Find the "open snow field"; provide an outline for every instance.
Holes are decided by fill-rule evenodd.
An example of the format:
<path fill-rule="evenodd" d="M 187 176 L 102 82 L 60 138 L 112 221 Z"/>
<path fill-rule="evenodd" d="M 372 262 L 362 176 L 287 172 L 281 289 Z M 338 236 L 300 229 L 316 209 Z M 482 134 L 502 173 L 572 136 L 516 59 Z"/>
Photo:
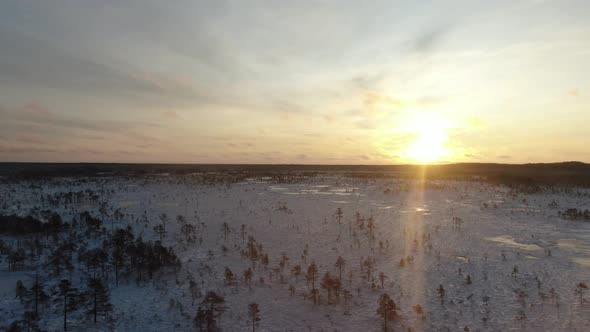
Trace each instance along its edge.
<path fill-rule="evenodd" d="M 178 272 L 159 275 L 150 281 L 139 284 L 132 279 L 120 281 L 117 287 L 112 276 L 108 279 L 113 309 L 112 322 L 93 324 L 72 313 L 69 329 L 83 331 L 194 331 L 193 319 L 203 294 L 213 290 L 225 298 L 225 309 L 217 325 L 224 331 L 250 331 L 252 326 L 248 313 L 248 303 L 257 302 L 260 309 L 259 331 L 380 331 L 383 321 L 377 314 L 379 296 L 388 293 L 399 308 L 397 318 L 388 325 L 395 331 L 590 331 L 590 290 L 576 288 L 578 284 L 590 282 L 590 223 L 562 219 L 557 212 L 569 208 L 588 209 L 590 204 L 587 191 L 579 190 L 526 194 L 503 187 L 475 182 L 427 182 L 423 184 L 411 180 L 349 178 L 332 176 L 314 177 L 293 183 L 277 183 L 258 178 L 231 184 L 202 185 L 185 175 L 130 178 L 102 178 L 85 182 L 67 179 L 41 183 L 4 184 L 0 186 L 0 213 L 26 215 L 35 207 L 54 209 L 67 223 L 84 211 L 102 220 L 106 230 L 131 226 L 136 237 L 152 240 L 160 238 L 152 229 L 166 215 L 164 245 L 173 247 L 183 264 Z M 0 325 L 4 326 L 21 317 L 25 308 L 14 295 L 15 280 L 22 280 L 29 287 L 34 279 L 34 267 L 10 273 L 4 254 L 0 269 Z M 88 189 L 99 193 L 99 199 L 49 206 L 41 195 Z M 44 306 L 40 327 L 50 331 L 62 329 L 62 317 L 56 304 Z M 270 259 L 267 267 L 244 256 L 249 236 L 253 238 Z M 311 262 L 317 263 L 319 298 L 316 304 L 309 297 L 311 286 L 304 277 Z M 195 243 L 184 242 L 178 215 L 198 229 Z M 326 272 L 341 279 L 341 285 L 329 298 L 327 289 L 319 286 Z M 193 305 L 187 279 L 189 272 L 197 282 L 200 294 Z M 223 274 L 227 266 L 236 276 L 237 282 L 228 286 Z M 346 261 L 340 278 L 335 262 L 340 255 Z M 251 284 L 244 281 L 243 272 L 254 266 Z M 17 239 L 2 234 L 3 242 L 16 245 Z M 75 285 L 80 276 L 75 270 L 71 277 Z M 298 264 L 302 275 L 292 272 Z M 344 289 L 352 296 L 345 300 Z M 375 227 L 367 227 L 372 218 Z M 115 211 L 123 215 L 114 219 Z"/>

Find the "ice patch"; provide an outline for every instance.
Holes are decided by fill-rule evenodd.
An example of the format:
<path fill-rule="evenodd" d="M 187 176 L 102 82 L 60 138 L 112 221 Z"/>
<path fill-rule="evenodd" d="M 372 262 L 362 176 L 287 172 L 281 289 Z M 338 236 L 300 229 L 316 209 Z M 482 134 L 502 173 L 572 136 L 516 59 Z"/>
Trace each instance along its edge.
<path fill-rule="evenodd" d="M 334 188 L 336 189 L 332 189 L 329 191 L 336 192 L 345 192 L 349 191 L 345 188 Z"/>
<path fill-rule="evenodd" d="M 158 204 L 158 206 L 163 207 L 175 207 L 179 205 L 178 203 L 172 202 L 162 202 Z"/>
<path fill-rule="evenodd" d="M 469 259 L 467 257 L 463 256 L 454 256 L 454 258 L 460 261 L 467 263 L 469 262 Z"/>
<path fill-rule="evenodd" d="M 490 237 L 486 237 L 483 239 L 490 241 L 499 243 L 504 245 L 521 249 L 531 251 L 541 250 L 544 249 L 537 245 L 533 244 L 527 244 L 516 242 L 513 237 L 512 237 L 508 235 L 502 235 L 504 236 Z"/>
<path fill-rule="evenodd" d="M 268 188 L 272 191 L 281 191 L 288 190 L 288 188 L 275 186 L 271 186 Z"/>
<path fill-rule="evenodd" d="M 378 207 L 378 209 L 390 209 L 394 207 L 395 206 L 382 206 Z"/>
<path fill-rule="evenodd" d="M 574 262 L 584 266 L 589 266 L 590 268 L 590 258 L 584 258 L 576 257 L 571 259 L 573 260 L 571 261 L 575 261 Z"/>
<path fill-rule="evenodd" d="M 411 210 L 402 210 L 399 212 L 404 213 L 421 213 L 424 215 L 430 215 L 431 213 L 431 211 L 429 209 L 420 207 L 417 207 Z"/>
<path fill-rule="evenodd" d="M 590 244 L 584 241 L 575 239 L 561 239 L 557 241 L 557 243 L 559 248 L 562 249 L 577 253 L 589 253 L 590 255 Z"/>
<path fill-rule="evenodd" d="M 139 201 L 123 201 L 119 202 L 119 207 L 124 208 L 132 207 L 135 206 L 139 205 Z"/>

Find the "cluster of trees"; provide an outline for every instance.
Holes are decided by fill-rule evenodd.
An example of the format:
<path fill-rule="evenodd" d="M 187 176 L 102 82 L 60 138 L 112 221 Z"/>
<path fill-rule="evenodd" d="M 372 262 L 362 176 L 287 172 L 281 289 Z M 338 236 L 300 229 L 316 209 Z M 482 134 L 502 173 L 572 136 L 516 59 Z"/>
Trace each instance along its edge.
<path fill-rule="evenodd" d="M 28 331 L 35 331 L 39 330 L 39 323 L 42 312 L 41 308 L 53 304 L 58 312 L 61 312 L 63 316 L 63 325 L 64 331 L 67 331 L 68 325 L 68 315 L 84 309 L 84 314 L 96 324 L 99 317 L 108 320 L 113 309 L 110 299 L 110 291 L 108 286 L 105 281 L 99 278 L 88 278 L 85 284 L 81 290 L 73 286 L 72 282 L 68 279 L 63 279 L 54 287 L 49 290 L 36 274 L 35 280 L 30 288 L 25 287 L 21 280 L 17 281 L 15 290 L 16 296 L 29 310 L 25 311 L 22 320 L 18 320 L 12 323 L 8 330 L 17 331 L 24 329 Z"/>
<path fill-rule="evenodd" d="M 563 212 L 559 211 L 558 213 L 561 217 L 565 219 L 590 221 L 590 210 L 587 209 L 583 210 L 575 208 L 569 208 Z"/>
<path fill-rule="evenodd" d="M 100 317 L 108 317 L 112 309 L 109 286 L 110 276 L 114 272 L 114 280 L 117 286 L 121 277 L 135 277 L 138 283 L 144 280 L 152 279 L 158 271 L 172 271 L 177 272 L 182 264 L 172 248 L 164 246 L 160 241 L 145 241 L 140 237 L 136 238 L 131 228 L 117 229 L 111 232 L 105 229 L 101 220 L 93 216 L 88 212 L 84 212 L 73 218 L 72 223 L 65 223 L 59 214 L 48 210 L 38 210 L 35 216 L 0 215 L 0 233 L 19 239 L 11 244 L 0 242 L 0 252 L 7 255 L 8 265 L 11 271 L 17 270 L 36 269 L 37 273 L 34 281 L 30 287 L 26 287 L 24 282 L 18 280 L 15 290 L 16 296 L 27 309 L 21 319 L 14 322 L 9 328 L 14 331 L 24 330 L 37 331 L 44 308 L 52 306 L 64 315 L 64 330 L 67 329 L 68 315 L 77 312 L 89 317 L 96 323 Z M 79 266 L 80 284 L 74 285 L 72 274 Z"/>
<path fill-rule="evenodd" d="M 45 210 L 41 213 L 45 221 L 43 221 L 32 216 L 27 216 L 23 217 L 15 215 L 4 215 L 0 214 L 0 234 L 16 236 L 32 234 L 39 234 L 41 233 L 46 234 L 60 232 L 69 225 L 64 223 L 60 215 L 49 210 Z"/>
<path fill-rule="evenodd" d="M 47 194 L 41 197 L 41 201 L 46 203 L 52 206 L 57 207 L 63 204 L 71 204 L 85 202 L 94 202 L 99 201 L 100 195 L 92 190 L 88 189 L 79 191 L 71 192 L 73 191 L 65 192 L 59 192 L 51 194 Z"/>
<path fill-rule="evenodd" d="M 116 282 L 118 283 L 119 277 L 122 271 L 126 275 L 135 275 L 136 279 L 138 283 L 146 279 L 152 279 L 155 272 L 163 268 L 170 268 L 176 273 L 182 264 L 172 248 L 163 246 L 161 241 L 145 241 L 140 237 L 135 239 L 130 226 L 129 228 L 116 230 L 113 235 L 112 242 L 111 261 L 115 271 Z"/>
<path fill-rule="evenodd" d="M 227 308 L 225 304 L 225 298 L 213 291 L 209 291 L 202 300 L 193 319 L 193 326 L 200 332 L 205 331 L 209 332 L 220 331 L 218 324 L 221 317 Z M 249 323 L 252 328 L 252 332 L 255 332 L 261 320 L 259 305 L 257 303 L 253 302 L 248 304 L 248 315 Z"/>

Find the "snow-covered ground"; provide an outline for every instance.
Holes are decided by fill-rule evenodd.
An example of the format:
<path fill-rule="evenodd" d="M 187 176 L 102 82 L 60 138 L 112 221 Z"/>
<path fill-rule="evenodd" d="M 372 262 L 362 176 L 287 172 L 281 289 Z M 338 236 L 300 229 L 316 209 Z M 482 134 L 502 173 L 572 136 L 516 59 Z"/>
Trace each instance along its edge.
<path fill-rule="evenodd" d="M 165 213 L 168 217 L 164 245 L 173 247 L 182 262 L 180 273 L 160 276 L 139 286 L 131 279 L 115 286 L 114 278 L 109 279 L 114 321 L 110 324 L 86 322 L 72 315 L 71 329 L 83 331 L 190 331 L 200 299 L 193 306 L 186 276 L 193 274 L 201 293 L 213 291 L 224 296 L 226 309 L 218 324 L 225 331 L 251 331 L 247 304 L 257 302 L 260 308 L 259 331 L 379 331 L 383 321 L 377 314 L 379 296 L 387 292 L 399 307 L 399 318 L 389 324 L 397 331 L 496 331 L 519 330 L 542 331 L 590 331 L 590 294 L 576 294 L 576 284 L 590 284 L 590 223 L 561 219 L 557 211 L 569 208 L 590 208 L 588 190 L 523 194 L 501 187 L 475 182 L 428 182 L 423 185 L 414 181 L 385 178 L 371 180 L 331 176 L 313 177 L 293 184 L 273 183 L 264 179 L 251 179 L 235 184 L 203 185 L 186 176 L 106 178 L 84 181 L 67 179 L 35 184 L 0 184 L 0 213 L 26 215 L 33 207 L 50 208 L 40 197 L 46 194 L 90 189 L 100 194 L 100 202 L 107 201 L 107 215 L 101 214 L 99 204 L 93 200 L 50 207 L 67 221 L 87 210 L 110 230 L 114 211 L 119 210 L 124 216 L 114 222 L 114 228 L 132 226 L 136 236 L 155 241 L 158 237 L 153 228 Z M 15 280 L 23 280 L 28 287 L 35 277 L 32 270 L 9 272 L 5 258 L 0 266 L 0 324 L 5 326 L 23 314 L 24 308 L 14 294 Z M 327 304 L 327 291 L 319 286 L 324 273 L 340 274 L 334 264 L 339 256 L 346 260 L 340 288 L 350 291 L 352 298 L 346 305 L 342 295 L 337 303 Z M 242 253 L 251 235 L 270 257 L 269 268 L 257 262 L 250 287 L 242 278 L 243 272 L 253 264 Z M 316 285 L 321 295 L 320 304 L 315 304 L 304 296 L 310 289 L 304 275 L 311 262 L 318 264 L 319 276 Z M 62 318 L 56 305 L 50 305 L 42 314 L 41 327 L 48 330 L 61 330 Z M 202 225 L 196 243 L 183 243 L 178 214 L 194 225 Z M 237 285 L 227 286 L 223 280 L 226 266 L 239 278 Z M 372 217 L 375 224 L 373 250 L 366 223 Z M 374 261 L 370 275 L 361 263 L 370 258 Z M 297 277 L 291 272 L 295 265 L 301 265 L 302 275 Z M 278 266 L 283 255 L 290 258 L 282 269 Z M 230 228 L 226 239 L 221 228 L 225 222 Z M 446 295 L 441 299 L 437 290 L 442 284 Z M 357 213 L 363 221 L 364 228 L 357 227 Z M 3 236 L 4 242 L 15 243 L 15 238 Z M 337 209 L 342 209 L 342 219 L 338 222 Z M 416 313 L 415 305 L 423 307 L 423 313 Z M 386 277 L 381 287 L 380 272 Z M 245 224 L 245 235 L 240 231 Z"/>

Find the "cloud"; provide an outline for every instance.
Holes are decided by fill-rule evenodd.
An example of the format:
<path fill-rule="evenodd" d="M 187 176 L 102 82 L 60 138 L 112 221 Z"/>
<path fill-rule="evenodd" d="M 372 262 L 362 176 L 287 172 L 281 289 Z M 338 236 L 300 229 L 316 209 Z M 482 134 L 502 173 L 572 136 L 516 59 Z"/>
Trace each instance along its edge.
<path fill-rule="evenodd" d="M 31 135 L 22 135 L 17 138 L 18 143 L 19 142 L 33 144 L 43 144 L 44 142 L 39 138 L 35 136 Z"/>
<path fill-rule="evenodd" d="M 14 121 L 20 123 L 39 125 L 45 127 L 58 127 L 66 129 L 76 129 L 99 132 L 110 133 L 120 133 L 135 128 L 155 128 L 160 126 L 158 123 L 139 121 L 106 120 L 78 117 L 64 114 L 52 113 L 52 117 L 38 116 L 48 114 L 45 112 L 34 112 L 30 113 L 12 112 L 0 109 L 0 113 L 5 119 Z M 37 104 L 40 109 L 47 109 L 43 105 Z M 138 134 L 142 140 L 148 136 Z M 30 109 L 30 104 L 23 106 L 23 109 L 29 107 Z"/>
<path fill-rule="evenodd" d="M 51 113 L 49 109 L 45 106 L 35 101 L 31 101 L 31 102 L 23 106 L 22 110 L 26 112 L 30 112 L 39 114 L 44 115 L 51 115 Z"/>
<path fill-rule="evenodd" d="M 403 107 L 403 103 L 399 99 L 383 94 L 373 91 L 365 92 L 363 101 L 364 105 L 370 109 L 377 107 L 399 108 Z"/>
<path fill-rule="evenodd" d="M 485 122 L 480 118 L 476 116 L 471 116 L 467 118 L 466 123 L 467 121 L 467 126 L 469 129 L 473 129 L 477 130 L 482 128 L 485 126 Z"/>
<path fill-rule="evenodd" d="M 139 132 L 134 131 L 136 130 L 140 130 L 136 127 L 129 126 L 128 130 L 121 132 L 122 136 L 143 142 L 147 142 L 151 143 L 153 148 L 153 144 L 158 143 L 162 141 L 159 137 L 151 136 L 145 133 Z"/>
<path fill-rule="evenodd" d="M 411 53 L 426 54 L 433 53 L 436 49 L 442 42 L 450 30 L 451 25 L 439 25 L 426 30 L 419 33 L 413 38 L 405 42 L 404 45 L 407 51 Z"/>
<path fill-rule="evenodd" d="M 6 147 L 0 146 L 0 154 L 26 154 L 49 153 L 61 153 L 62 151 L 53 148 L 37 147 Z"/>
<path fill-rule="evenodd" d="M 235 97 L 230 96 L 221 89 L 193 82 L 190 78 L 185 78 L 172 73 L 155 73 L 152 68 L 130 63 L 123 64 L 100 58 L 96 59 L 75 48 L 64 48 L 52 41 L 45 41 L 23 32 L 0 25 L 0 46 L 3 50 L 0 54 L 0 83 L 25 86 L 29 88 L 43 89 L 48 87 L 72 94 L 89 96 L 100 99 L 117 100 L 137 104 L 142 102 L 164 106 L 221 104 L 234 101 Z M 27 111 L 50 114 L 48 109 L 34 101 L 25 106 Z"/>
<path fill-rule="evenodd" d="M 117 121 L 100 121 L 92 119 L 85 120 L 80 118 L 58 114 L 54 114 L 52 117 L 40 116 L 44 113 L 6 111 L 0 110 L 0 115 L 4 121 L 0 123 L 0 127 L 9 126 L 11 121 L 13 125 L 38 126 L 46 129 L 50 128 L 73 129 L 109 133 L 117 133 L 130 128 L 138 126 L 140 123 L 136 123 Z"/>
<path fill-rule="evenodd" d="M 163 116 L 167 118 L 175 119 L 179 117 L 176 111 L 166 111 L 162 113 Z"/>
<path fill-rule="evenodd" d="M 142 156 L 146 154 L 142 152 L 140 152 L 126 150 L 118 150 L 114 152 L 117 154 L 127 156 Z"/>
<path fill-rule="evenodd" d="M 309 111 L 304 108 L 296 102 L 292 100 L 284 98 L 281 98 L 271 102 L 271 107 L 275 110 L 288 115 L 291 114 L 296 114 L 309 113 Z"/>
<path fill-rule="evenodd" d="M 500 155 L 496 157 L 499 159 L 510 159 L 513 157 L 509 155 Z"/>
<path fill-rule="evenodd" d="M 384 80 L 387 75 L 383 71 L 376 74 L 368 74 L 368 73 L 356 75 L 350 79 L 350 81 L 354 87 L 363 90 L 377 90 L 380 83 Z"/>
<path fill-rule="evenodd" d="M 100 92 L 104 95 L 112 96 L 124 93 L 153 92 L 157 89 L 147 82 L 143 82 L 112 68 L 57 48 L 49 44 L 27 34 L 0 26 L 0 44 L 3 50 L 0 54 L 0 76 L 2 81 L 14 83 L 18 82 L 45 87 L 50 86 L 54 88 L 71 89 L 82 91 Z"/>
<path fill-rule="evenodd" d="M 150 122 L 113 120 L 105 120 L 77 117 L 54 112 L 48 113 L 44 111 L 36 111 L 48 109 L 41 104 L 36 102 L 12 109 L 0 108 L 0 131 L 7 134 L 6 141 L 14 144 L 10 149 L 4 147 L 3 154 L 16 153 L 23 154 L 48 153 L 52 151 L 56 153 L 63 151 L 49 146 L 62 145 L 64 149 L 83 144 L 87 146 L 94 145 L 96 150 L 100 146 L 106 150 L 108 145 L 142 144 L 149 143 L 152 148 L 164 142 L 152 133 L 159 125 Z M 35 145 L 35 149 L 28 147 L 19 147 L 23 144 L 28 145 Z"/>
<path fill-rule="evenodd" d="M 421 96 L 416 98 L 411 102 L 413 103 L 420 106 L 428 106 L 426 107 L 434 106 L 438 105 L 448 100 L 448 98 L 447 97 L 439 96 Z"/>

